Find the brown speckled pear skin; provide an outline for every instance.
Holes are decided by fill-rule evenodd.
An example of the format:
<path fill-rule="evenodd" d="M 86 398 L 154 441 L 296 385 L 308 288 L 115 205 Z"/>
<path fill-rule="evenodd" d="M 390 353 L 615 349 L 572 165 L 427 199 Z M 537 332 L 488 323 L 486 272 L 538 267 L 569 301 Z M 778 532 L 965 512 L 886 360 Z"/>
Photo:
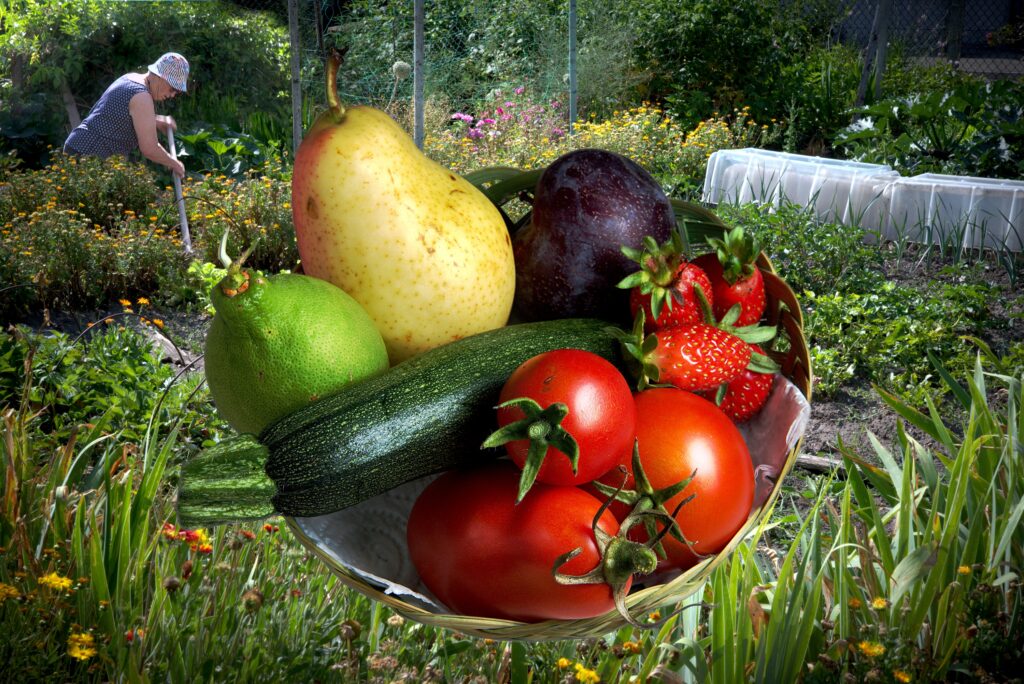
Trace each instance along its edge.
<path fill-rule="evenodd" d="M 298 248 L 305 273 L 329 281 L 346 291 L 364 307 L 382 333 L 392 364 L 445 343 L 506 324 L 515 291 L 515 270 L 510 237 L 500 213 L 484 195 L 466 180 L 423 155 L 406 132 L 383 111 L 361 105 L 325 113 L 306 135 L 295 157 L 292 186 L 292 205 Z"/>
<path fill-rule="evenodd" d="M 517 275 L 516 312 L 525 321 L 575 317 L 596 317 L 617 322 L 629 322 L 628 291 L 617 288 L 618 281 L 637 269 L 637 264 L 621 253 L 621 246 L 641 247 L 644 236 L 652 236 L 660 243 L 667 240 L 676 226 L 672 205 L 662 189 L 649 173 L 630 159 L 605 150 L 581 149 L 564 154 L 550 164 L 537 182 L 531 223 L 515 235 L 514 246 Z"/>

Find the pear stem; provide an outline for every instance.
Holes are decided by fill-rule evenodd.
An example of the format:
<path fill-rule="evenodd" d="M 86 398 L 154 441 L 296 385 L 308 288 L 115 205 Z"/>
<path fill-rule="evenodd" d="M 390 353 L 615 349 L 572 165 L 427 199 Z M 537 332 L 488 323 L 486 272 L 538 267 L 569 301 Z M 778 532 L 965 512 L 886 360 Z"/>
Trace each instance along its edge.
<path fill-rule="evenodd" d="M 340 118 L 345 112 L 345 107 L 340 100 L 337 89 L 337 74 L 341 64 L 342 57 L 340 52 L 332 48 L 326 66 L 326 90 L 328 104 L 335 116 Z"/>

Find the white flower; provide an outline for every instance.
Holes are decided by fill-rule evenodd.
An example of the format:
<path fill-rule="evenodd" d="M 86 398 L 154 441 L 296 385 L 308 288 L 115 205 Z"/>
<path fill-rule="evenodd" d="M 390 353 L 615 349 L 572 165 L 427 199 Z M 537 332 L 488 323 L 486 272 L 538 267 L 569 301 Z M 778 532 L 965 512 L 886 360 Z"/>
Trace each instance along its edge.
<path fill-rule="evenodd" d="M 1000 137 L 999 142 L 998 148 L 1000 153 L 1000 157 L 1002 161 L 1010 161 L 1010 149 L 1009 145 L 1005 139 L 1005 137 Z"/>
<path fill-rule="evenodd" d="M 874 128 L 874 120 L 870 117 L 864 117 L 850 124 L 847 128 L 850 133 L 854 133 L 862 131 L 869 130 Z"/>

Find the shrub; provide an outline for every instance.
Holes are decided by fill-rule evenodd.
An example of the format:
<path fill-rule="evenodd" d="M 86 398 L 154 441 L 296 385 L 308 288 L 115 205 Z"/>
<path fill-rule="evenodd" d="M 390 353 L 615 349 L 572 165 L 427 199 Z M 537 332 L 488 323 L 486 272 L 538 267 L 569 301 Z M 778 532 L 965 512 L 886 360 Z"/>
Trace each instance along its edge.
<path fill-rule="evenodd" d="M 160 305 L 186 305 L 206 298 L 200 282 L 186 274 L 191 256 L 184 254 L 176 208 L 170 188 L 157 188 L 145 166 L 114 158 L 106 160 L 69 158 L 59 155 L 54 163 L 40 170 L 9 173 L 0 190 L 0 288 L 6 290 L 0 304 L 0 315 L 24 314 L 30 306 L 85 308 L 101 308 L 121 298 L 145 297 Z M 270 163 L 240 180 L 210 175 L 197 180 L 188 179 L 183 188 L 195 254 L 216 262 L 218 242 L 225 229 L 231 228 L 230 250 L 234 256 L 255 244 L 249 264 L 269 272 L 293 268 L 297 259 L 290 204 L 290 187 L 286 171 Z"/>
<path fill-rule="evenodd" d="M 43 406 L 47 409 L 39 418 L 37 430 L 55 445 L 67 440 L 81 424 L 102 422 L 106 431 L 119 433 L 123 439 L 137 442 L 143 440 L 151 415 L 158 430 L 180 419 L 190 427 L 185 440 L 194 440 L 194 446 L 224 429 L 226 425 L 207 407 L 206 412 L 197 413 L 186 407 L 188 396 L 194 388 L 187 383 L 170 384 L 176 368 L 159 360 L 150 341 L 136 330 L 140 321 L 132 316 L 94 323 L 80 338 L 56 331 L 36 332 L 20 326 L 8 331 L 0 331 L 0 393 L 5 399 L 0 408 L 19 409 L 26 381 L 26 360 L 31 375 L 26 397 L 31 406 Z M 143 314 L 147 314 L 146 302 L 130 303 Z"/>
<path fill-rule="evenodd" d="M 970 82 L 957 85 L 949 90 L 932 90 L 884 100 L 858 110 L 861 118 L 838 133 L 834 141 L 849 157 L 861 161 L 889 164 L 905 175 L 932 172 L 951 174 L 1019 178 L 1024 172 L 1024 137 L 1022 133 L 1024 85 L 1007 80 L 989 83 Z"/>

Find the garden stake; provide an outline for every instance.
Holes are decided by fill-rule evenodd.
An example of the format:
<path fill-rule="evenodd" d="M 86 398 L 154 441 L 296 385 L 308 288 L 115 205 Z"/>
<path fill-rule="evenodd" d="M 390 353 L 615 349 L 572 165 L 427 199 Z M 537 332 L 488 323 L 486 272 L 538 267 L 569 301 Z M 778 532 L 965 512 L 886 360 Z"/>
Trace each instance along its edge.
<path fill-rule="evenodd" d="M 192 248 L 182 189 L 181 179 L 172 173 L 172 175 L 179 217 L 182 238 L 186 255 L 192 253 Z M 171 157 L 176 160 L 176 148 L 174 138 L 173 129 L 167 128 L 168 148 Z"/>

